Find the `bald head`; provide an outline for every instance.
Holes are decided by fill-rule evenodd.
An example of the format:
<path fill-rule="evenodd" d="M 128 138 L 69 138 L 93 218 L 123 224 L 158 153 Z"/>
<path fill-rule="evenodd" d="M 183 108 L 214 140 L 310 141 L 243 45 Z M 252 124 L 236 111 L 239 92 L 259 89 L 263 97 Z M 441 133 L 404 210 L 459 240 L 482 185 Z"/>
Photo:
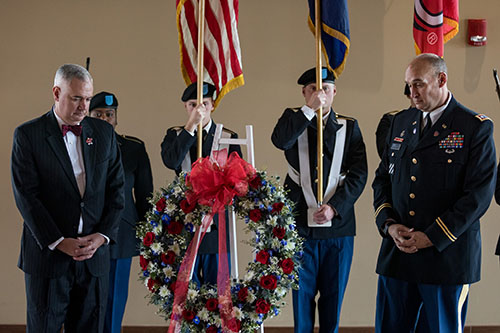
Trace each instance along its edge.
<path fill-rule="evenodd" d="M 445 104 L 449 94 L 447 86 L 447 69 L 446 64 L 443 59 L 436 55 L 432 54 L 421 54 L 412 60 L 408 66 L 405 75 L 405 80 L 410 88 L 412 101 L 419 110 L 426 112 L 431 112 L 436 109 Z"/>

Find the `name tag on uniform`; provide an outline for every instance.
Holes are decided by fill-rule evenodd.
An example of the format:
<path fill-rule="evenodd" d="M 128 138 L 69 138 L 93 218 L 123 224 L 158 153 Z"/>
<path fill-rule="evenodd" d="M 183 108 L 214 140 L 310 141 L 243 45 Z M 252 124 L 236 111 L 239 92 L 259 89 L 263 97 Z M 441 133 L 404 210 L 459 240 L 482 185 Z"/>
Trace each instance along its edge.
<path fill-rule="evenodd" d="M 401 143 L 392 143 L 391 148 L 391 150 L 400 150 L 401 146 Z"/>
<path fill-rule="evenodd" d="M 317 208 L 308 208 L 308 227 L 331 227 L 332 223 L 331 220 L 326 222 L 322 224 L 319 224 L 315 222 L 313 217 L 314 213 L 319 209 Z"/>

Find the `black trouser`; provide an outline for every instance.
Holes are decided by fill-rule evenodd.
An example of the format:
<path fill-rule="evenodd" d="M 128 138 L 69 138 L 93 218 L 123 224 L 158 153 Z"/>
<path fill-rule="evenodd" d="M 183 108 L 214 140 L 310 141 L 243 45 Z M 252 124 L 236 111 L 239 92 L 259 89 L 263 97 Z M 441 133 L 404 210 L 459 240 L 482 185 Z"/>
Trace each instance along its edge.
<path fill-rule="evenodd" d="M 84 262 L 73 261 L 66 274 L 57 278 L 47 278 L 32 274 L 25 274 L 25 280 L 27 303 L 27 333 L 59 333 L 63 325 L 65 333 L 102 332 L 103 330 L 109 275 L 97 277 L 91 275 Z"/>

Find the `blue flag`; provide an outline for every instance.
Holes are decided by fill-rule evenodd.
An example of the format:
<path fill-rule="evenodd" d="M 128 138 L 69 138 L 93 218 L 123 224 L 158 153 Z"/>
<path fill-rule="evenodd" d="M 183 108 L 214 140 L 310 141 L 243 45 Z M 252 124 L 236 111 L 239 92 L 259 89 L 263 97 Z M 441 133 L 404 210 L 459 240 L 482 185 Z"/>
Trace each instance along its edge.
<path fill-rule="evenodd" d="M 334 74 L 337 79 L 344 69 L 344 68 L 350 45 L 350 36 L 347 0 L 321 0 L 321 17 L 322 25 L 321 34 L 322 50 L 327 62 L 327 66 Z M 315 34 L 315 0 L 308 0 L 309 8 L 309 16 L 308 21 L 311 31 Z"/>

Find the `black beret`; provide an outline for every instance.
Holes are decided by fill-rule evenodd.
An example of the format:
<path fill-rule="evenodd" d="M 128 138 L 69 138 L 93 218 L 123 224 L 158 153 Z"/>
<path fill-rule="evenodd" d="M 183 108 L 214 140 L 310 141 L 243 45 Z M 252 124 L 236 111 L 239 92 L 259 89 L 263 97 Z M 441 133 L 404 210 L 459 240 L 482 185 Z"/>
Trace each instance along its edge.
<path fill-rule="evenodd" d="M 316 81 L 316 68 L 314 67 L 304 72 L 299 78 L 297 82 L 300 86 L 301 85 L 305 86 L 311 83 L 315 83 Z M 325 67 L 322 67 L 322 78 L 323 82 L 328 83 L 335 83 L 335 77 L 333 73 Z"/>
<path fill-rule="evenodd" d="M 106 108 L 117 109 L 118 105 L 118 102 L 115 95 L 112 93 L 107 92 L 103 91 L 95 95 L 94 96 L 91 100 L 89 110 L 90 111 L 97 108 Z"/>
<path fill-rule="evenodd" d="M 405 84 L 404 93 L 404 95 L 409 96 L 411 95 L 411 92 L 408 84 Z"/>
<path fill-rule="evenodd" d="M 197 99 L 197 82 L 194 82 L 188 86 L 184 91 L 181 100 L 184 102 L 189 101 L 187 100 Z M 215 86 L 209 83 L 205 82 L 203 84 L 203 98 L 210 98 L 214 99 L 214 94 L 216 90 Z"/>

